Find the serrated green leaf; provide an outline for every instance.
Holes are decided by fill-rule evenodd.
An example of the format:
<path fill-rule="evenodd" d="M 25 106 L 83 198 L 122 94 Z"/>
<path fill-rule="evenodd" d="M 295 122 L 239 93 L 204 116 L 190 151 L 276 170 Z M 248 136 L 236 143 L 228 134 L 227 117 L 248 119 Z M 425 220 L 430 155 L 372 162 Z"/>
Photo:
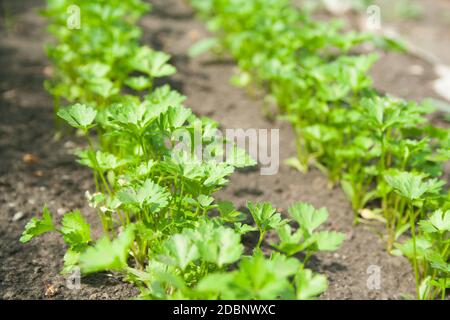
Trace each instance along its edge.
<path fill-rule="evenodd" d="M 46 205 L 43 209 L 42 220 L 35 217 L 33 218 L 26 224 L 25 229 L 20 239 L 20 242 L 25 243 L 29 241 L 33 238 L 47 232 L 51 231 L 55 231 L 56 229 L 52 221 L 51 214 Z"/>
<path fill-rule="evenodd" d="M 198 198 L 198 202 L 202 207 L 206 208 L 211 205 L 214 201 L 214 198 L 209 196 L 204 195 L 200 195 Z"/>
<path fill-rule="evenodd" d="M 184 234 L 176 234 L 173 236 L 164 243 L 164 247 L 166 251 L 164 255 L 165 260 L 169 263 L 178 267 L 183 270 L 186 268 L 189 263 L 199 258 L 199 253 L 197 247 L 192 239 L 188 236 Z"/>
<path fill-rule="evenodd" d="M 137 91 L 141 91 L 149 88 L 151 85 L 152 84 L 149 78 L 147 77 L 141 76 L 137 76 L 139 77 L 130 77 L 125 80 L 125 84 L 131 88 Z"/>
<path fill-rule="evenodd" d="M 75 247 L 83 246 L 87 244 L 91 241 L 90 226 L 85 220 L 79 210 L 71 212 L 65 214 L 62 220 L 62 226 L 60 230 L 63 235 L 65 242 L 71 247 Z"/>
<path fill-rule="evenodd" d="M 302 242 L 303 238 L 303 233 L 301 229 L 296 230 L 298 231 L 293 232 L 291 227 L 287 224 L 276 229 L 279 239 L 279 243 L 273 243 L 272 246 L 289 256 L 291 256 L 301 251 L 306 248 L 304 242 Z"/>
<path fill-rule="evenodd" d="M 207 38 L 199 41 L 195 43 L 190 47 L 188 51 L 188 55 L 191 57 L 195 57 L 204 53 L 208 51 L 219 43 L 218 39 L 214 38 Z"/>
<path fill-rule="evenodd" d="M 114 270 L 119 271 L 125 269 L 127 266 L 127 262 L 129 254 L 129 250 L 134 240 L 134 225 L 128 225 L 122 233 L 118 237 L 112 241 L 107 237 L 105 236 L 98 240 L 93 247 L 89 247 L 79 256 L 79 263 L 82 273 L 88 274 L 89 273 L 110 270 Z"/>
<path fill-rule="evenodd" d="M 450 211 L 448 211 L 436 210 L 429 218 L 430 223 L 435 227 L 437 231 L 441 232 L 450 231 Z"/>
<path fill-rule="evenodd" d="M 86 105 L 77 103 L 68 107 L 60 109 L 57 114 L 63 119 L 70 125 L 74 127 L 79 129 L 86 130 L 90 128 L 97 114 L 96 110 Z"/>
<path fill-rule="evenodd" d="M 218 295 L 222 292 L 228 290 L 228 287 L 232 282 L 235 275 L 232 271 L 227 273 L 212 273 L 207 275 L 200 280 L 195 289 L 197 291 L 203 293 L 214 293 Z"/>
<path fill-rule="evenodd" d="M 168 125 L 172 128 L 178 128 L 182 127 L 190 116 L 191 116 L 192 112 L 191 110 L 183 107 L 174 107 L 170 106 L 167 111 L 166 116 L 168 121 Z"/>
<path fill-rule="evenodd" d="M 232 290 L 226 290 L 223 295 L 222 299 L 265 299 L 269 300 L 278 298 L 281 295 L 290 290 L 291 287 L 289 281 L 281 274 L 275 268 L 278 264 L 266 259 L 263 256 L 260 255 L 256 256 L 243 258 L 235 275 L 232 284 Z"/>
<path fill-rule="evenodd" d="M 410 200 L 420 199 L 422 196 L 428 189 L 427 185 L 423 182 L 423 178 L 421 175 L 409 172 L 401 171 L 394 171 L 394 170 L 388 173 L 385 173 L 384 177 L 387 183 L 398 193 L 404 197 Z"/>
<path fill-rule="evenodd" d="M 333 251 L 338 250 L 345 238 L 344 234 L 332 231 L 321 231 L 313 235 L 317 246 L 318 251 Z"/>
<path fill-rule="evenodd" d="M 75 267 L 77 266 L 79 258 L 81 254 L 79 251 L 69 248 L 66 252 L 63 259 L 64 260 L 64 264 L 63 268 L 61 272 L 62 274 L 66 274 L 72 272 Z"/>
<path fill-rule="evenodd" d="M 273 253 L 270 260 L 273 266 L 274 270 L 278 270 L 279 276 L 283 277 L 287 277 L 292 276 L 298 271 L 301 266 L 301 265 L 298 259 L 288 257 L 279 253 Z"/>
<path fill-rule="evenodd" d="M 252 202 L 248 202 L 247 207 L 248 207 L 253 218 L 259 229 L 263 232 L 265 232 L 269 230 L 278 228 L 288 222 L 282 219 L 281 215 L 277 211 L 270 203 L 261 203 L 253 204 Z"/>
<path fill-rule="evenodd" d="M 259 230 L 255 227 L 251 226 L 247 224 L 243 224 L 239 222 L 238 222 L 234 224 L 234 227 L 235 231 L 242 235 L 247 233 L 250 232 L 256 231 Z"/>
<path fill-rule="evenodd" d="M 118 199 L 124 204 L 129 204 L 137 206 L 141 208 L 144 206 L 150 206 L 152 211 L 157 212 L 168 204 L 168 200 L 170 195 L 164 188 L 156 184 L 148 178 L 142 185 L 136 186 L 132 188 L 126 188 L 118 192 Z"/>
<path fill-rule="evenodd" d="M 253 166 L 257 165 L 257 162 L 248 154 L 247 154 L 245 150 L 237 147 L 238 146 L 234 146 L 234 147 L 227 150 L 226 159 L 226 163 L 233 166 L 237 168 L 241 168 Z"/>
<path fill-rule="evenodd" d="M 430 263 L 433 268 L 441 271 L 446 273 L 450 273 L 450 263 L 446 261 L 442 255 L 439 252 L 432 250 L 426 252 L 425 256 L 426 260 Z"/>
<path fill-rule="evenodd" d="M 213 263 L 221 267 L 225 264 L 230 264 L 238 260 L 242 254 L 243 250 L 243 247 L 240 241 L 240 235 L 232 230 L 232 229 L 221 226 L 216 226 L 212 222 L 208 223 L 203 223 L 194 230 L 188 232 L 188 234 L 194 242 L 198 249 L 200 259 Z"/>
<path fill-rule="evenodd" d="M 310 235 L 317 228 L 325 222 L 328 218 L 328 212 L 325 207 L 318 210 L 311 205 L 306 203 L 300 203 L 296 203 L 289 207 L 288 211 L 294 220 L 299 224 L 300 228 L 307 231 Z"/>
<path fill-rule="evenodd" d="M 298 272 L 295 277 L 296 291 L 296 296 L 298 300 L 305 300 L 312 299 L 316 297 L 327 290 L 328 284 L 327 280 L 325 276 L 320 274 L 314 274 L 311 270 L 307 269 L 303 269 Z"/>
<path fill-rule="evenodd" d="M 402 255 L 410 259 L 414 259 L 414 252 L 413 239 L 408 239 L 402 244 L 395 243 L 394 246 L 397 249 L 392 252 L 395 255 Z M 424 259 L 428 250 L 432 245 L 429 240 L 422 237 L 416 237 L 416 255 L 417 259 Z"/>
<path fill-rule="evenodd" d="M 232 202 L 228 201 L 222 201 L 218 203 L 218 209 L 220 216 L 223 221 L 230 222 L 235 222 L 242 221 L 245 217 L 243 213 L 235 209 L 235 208 Z"/>
<path fill-rule="evenodd" d="M 150 58 L 152 59 L 150 63 L 151 65 L 150 71 L 150 75 L 153 77 L 162 77 L 169 76 L 175 73 L 177 69 L 173 66 L 167 63 L 170 59 L 170 57 L 168 54 L 161 52 L 154 52 L 153 56 Z"/>

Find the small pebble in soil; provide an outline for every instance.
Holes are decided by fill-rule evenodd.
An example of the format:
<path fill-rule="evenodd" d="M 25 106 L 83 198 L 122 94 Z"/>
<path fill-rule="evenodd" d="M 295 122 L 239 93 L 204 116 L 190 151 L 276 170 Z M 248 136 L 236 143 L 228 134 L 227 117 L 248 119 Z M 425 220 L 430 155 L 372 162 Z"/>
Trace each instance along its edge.
<path fill-rule="evenodd" d="M 424 68 L 420 65 L 413 65 L 409 67 L 409 71 L 411 75 L 415 75 L 418 76 L 423 75 L 424 71 Z"/>
<path fill-rule="evenodd" d="M 24 217 L 24 213 L 21 211 L 17 212 L 16 212 L 12 218 L 12 221 L 18 221 Z"/>
<path fill-rule="evenodd" d="M 33 172 L 33 175 L 36 177 L 43 177 L 43 171 L 41 170 L 37 170 Z"/>
<path fill-rule="evenodd" d="M 355 236 L 353 231 L 349 231 L 351 232 L 346 233 L 346 240 L 352 240 L 354 237 Z"/>
<path fill-rule="evenodd" d="M 65 214 L 67 211 L 65 208 L 58 208 L 57 210 L 57 214 L 61 216 Z"/>
<path fill-rule="evenodd" d="M 48 77 L 51 77 L 53 74 L 53 68 L 50 66 L 45 66 L 43 69 L 43 74 Z"/>
<path fill-rule="evenodd" d="M 76 144 L 72 141 L 66 141 L 64 144 L 64 148 L 68 149 L 72 149 L 76 148 Z"/>
<path fill-rule="evenodd" d="M 9 291 L 7 291 L 3 296 L 2 298 L 3 300 L 12 299 L 14 294 L 13 292 Z"/>
<path fill-rule="evenodd" d="M 199 39 L 200 37 L 200 33 L 199 31 L 194 29 L 195 30 L 191 30 L 188 32 L 188 36 L 191 40 L 195 41 Z"/>
<path fill-rule="evenodd" d="M 47 297 L 51 297 L 55 296 L 58 292 L 58 288 L 56 287 L 52 284 L 45 284 L 45 288 L 44 295 Z"/>
<path fill-rule="evenodd" d="M 16 90 L 12 89 L 10 90 L 8 90 L 3 93 L 4 98 L 8 100 L 13 99 L 16 97 Z"/>
<path fill-rule="evenodd" d="M 38 158 L 38 157 L 32 154 L 26 153 L 28 154 L 23 155 L 22 159 L 26 164 L 30 164 L 37 163 L 39 159 Z"/>

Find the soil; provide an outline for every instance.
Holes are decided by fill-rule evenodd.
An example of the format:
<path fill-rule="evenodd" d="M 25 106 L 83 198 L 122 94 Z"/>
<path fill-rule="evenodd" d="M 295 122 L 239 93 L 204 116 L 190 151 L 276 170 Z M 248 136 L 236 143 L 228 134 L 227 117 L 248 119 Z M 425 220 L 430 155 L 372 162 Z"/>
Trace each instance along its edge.
<path fill-rule="evenodd" d="M 65 247 L 59 236 L 48 234 L 23 245 L 17 241 L 27 220 L 40 212 L 45 202 L 53 212 L 59 215 L 69 210 L 80 209 L 93 225 L 95 235 L 101 232 L 95 214 L 86 204 L 84 194 L 86 190 L 93 190 L 92 178 L 89 171 L 77 165 L 72 155 L 73 149 L 83 143 L 73 137 L 65 137 L 57 142 L 54 138 L 52 100 L 42 87 L 49 67 L 42 46 L 48 40 L 43 19 L 36 13 L 44 1 L 4 1 L 15 17 L 11 27 L 0 29 L 0 110 L 0 299 L 127 299 L 136 296 L 138 290 L 122 282 L 119 276 L 105 273 L 82 278 L 80 290 L 70 290 L 66 285 L 66 279 L 59 274 Z M 337 187 L 330 189 L 324 175 L 315 170 L 302 174 L 282 164 L 283 160 L 295 155 L 294 136 L 288 124 L 277 120 L 270 121 L 263 116 L 263 107 L 260 97 L 252 97 L 243 90 L 230 85 L 229 80 L 235 70 L 234 62 L 206 54 L 191 60 L 185 53 L 195 41 L 208 35 L 202 22 L 196 19 L 188 5 L 183 0 L 153 0 L 153 12 L 141 20 L 144 31 L 143 42 L 171 54 L 178 73 L 167 82 L 188 97 L 187 104 L 198 115 L 210 117 L 219 122 L 223 128 L 280 129 L 280 171 L 275 175 L 263 177 L 257 169 L 240 171 L 233 175 L 228 187 L 217 194 L 217 198 L 233 201 L 240 208 L 248 201 L 270 201 L 284 212 L 291 203 L 304 200 L 318 207 L 327 207 L 330 214 L 327 228 L 346 233 L 346 241 L 337 253 L 319 254 L 309 267 L 318 272 L 323 272 L 329 277 L 329 288 L 321 299 L 400 299 L 403 294 L 414 294 L 414 282 L 410 266 L 406 259 L 391 256 L 384 250 L 384 241 L 376 234 L 377 227 L 363 224 L 353 226 L 353 213 L 342 191 Z M 395 55 L 381 60 L 373 72 L 377 83 L 388 89 L 397 85 L 406 98 L 422 99 L 432 94 L 426 85 L 435 78 L 432 73 L 425 73 L 412 82 L 407 71 L 410 66 L 421 62 L 405 56 Z M 367 284 L 372 266 L 380 267 L 381 284 L 379 288 L 369 289 Z"/>
<path fill-rule="evenodd" d="M 450 27 L 450 2 L 447 0 L 410 0 L 412 3 L 420 8 L 420 14 L 415 18 L 406 19 L 399 17 L 392 19 L 384 19 L 383 24 L 390 28 L 393 28 L 403 38 L 422 49 L 428 50 L 428 54 L 432 54 L 437 63 L 450 65 L 450 34 L 448 31 Z M 382 12 L 385 9 L 381 8 Z"/>

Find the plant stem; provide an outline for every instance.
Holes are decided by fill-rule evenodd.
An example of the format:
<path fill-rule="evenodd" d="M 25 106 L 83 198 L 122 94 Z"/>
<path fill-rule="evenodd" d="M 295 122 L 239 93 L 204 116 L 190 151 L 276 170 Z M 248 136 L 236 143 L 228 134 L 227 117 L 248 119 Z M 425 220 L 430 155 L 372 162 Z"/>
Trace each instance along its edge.
<path fill-rule="evenodd" d="M 111 195 L 112 193 L 108 183 L 107 182 L 104 176 L 103 172 L 99 172 L 100 177 L 108 193 L 109 194 Z"/>
<path fill-rule="evenodd" d="M 89 135 L 88 132 L 85 132 L 87 138 L 88 144 L 93 154 L 93 159 L 95 163 L 96 169 L 99 175 L 101 180 L 105 187 L 109 195 L 113 194 L 112 193 L 108 183 L 107 182 L 102 171 L 103 170 L 100 170 L 99 164 L 96 157 L 95 152 L 94 146 L 92 140 Z"/>
<path fill-rule="evenodd" d="M 444 277 L 444 285 L 442 289 L 441 290 L 441 300 L 445 300 L 446 292 L 446 281 L 447 279 L 445 275 Z"/>
<path fill-rule="evenodd" d="M 264 232 L 260 231 L 260 234 L 258 242 L 256 248 L 260 248 L 262 242 L 265 234 Z"/>
<path fill-rule="evenodd" d="M 419 288 L 420 280 L 418 267 L 417 258 L 416 241 L 415 222 L 415 218 L 411 205 L 409 207 L 410 225 L 412 237 L 413 247 L 413 266 L 415 275 L 416 289 L 417 296 L 420 301 L 420 295 Z"/>

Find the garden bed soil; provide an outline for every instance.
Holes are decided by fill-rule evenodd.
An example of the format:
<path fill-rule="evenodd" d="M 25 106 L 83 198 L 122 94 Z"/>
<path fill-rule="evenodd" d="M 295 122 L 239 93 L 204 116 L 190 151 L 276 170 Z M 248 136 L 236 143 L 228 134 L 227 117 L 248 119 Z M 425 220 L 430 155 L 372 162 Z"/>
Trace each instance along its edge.
<path fill-rule="evenodd" d="M 9 299 L 129 299 L 139 294 L 134 287 L 121 281 L 120 276 L 104 273 L 82 278 L 80 290 L 67 289 L 65 278 L 59 274 L 65 249 L 63 242 L 57 235 L 47 234 L 24 245 L 17 242 L 27 220 L 40 213 L 44 202 L 59 217 L 66 211 L 80 209 L 93 226 L 95 236 L 101 232 L 95 212 L 85 204 L 84 192 L 93 189 L 92 178 L 88 170 L 76 164 L 72 155 L 73 149 L 83 143 L 76 138 L 67 136 L 57 142 L 54 138 L 52 99 L 43 88 L 43 82 L 50 70 L 43 49 L 44 43 L 49 40 L 43 20 L 36 11 L 44 1 L 9 1 L 4 1 L 11 9 L 14 19 L 12 26 L 0 29 L 0 111 L 0 298 Z M 337 187 L 329 188 L 326 178 L 317 170 L 302 174 L 282 164 L 283 160 L 295 155 L 294 136 L 288 124 L 277 120 L 269 121 L 262 114 L 263 107 L 260 97 L 251 97 L 245 91 L 229 84 L 229 80 L 236 68 L 232 60 L 221 60 L 209 53 L 194 59 L 187 58 L 186 52 L 195 41 L 207 35 L 204 25 L 196 19 L 191 9 L 181 0 L 154 0 L 152 13 L 143 18 L 141 25 L 144 29 L 143 42 L 171 54 L 179 72 L 167 81 L 176 89 L 188 96 L 187 105 L 198 115 L 210 117 L 220 123 L 223 128 L 280 129 L 280 171 L 274 176 L 261 176 L 258 170 L 244 170 L 234 174 L 228 187 L 217 194 L 217 198 L 233 201 L 237 207 L 244 207 L 247 201 L 270 201 L 284 213 L 291 202 L 306 201 L 317 207 L 327 207 L 331 215 L 326 228 L 346 233 L 346 241 L 337 253 L 319 254 L 309 266 L 317 272 L 323 272 L 329 277 L 329 290 L 320 298 L 327 299 L 399 299 L 404 294 L 414 294 L 414 282 L 410 266 L 406 259 L 390 256 L 385 250 L 383 241 L 377 234 L 378 227 L 364 224 L 353 226 L 353 213 L 342 191 Z M 374 73 L 387 90 L 404 80 L 405 97 L 420 99 L 431 93 L 422 86 L 434 77 L 429 73 L 412 83 L 405 73 L 411 63 L 420 63 L 399 55 L 378 63 Z M 370 266 L 380 266 L 381 283 L 379 288 L 369 289 L 367 285 Z M 390 77 L 382 77 L 389 70 Z"/>

